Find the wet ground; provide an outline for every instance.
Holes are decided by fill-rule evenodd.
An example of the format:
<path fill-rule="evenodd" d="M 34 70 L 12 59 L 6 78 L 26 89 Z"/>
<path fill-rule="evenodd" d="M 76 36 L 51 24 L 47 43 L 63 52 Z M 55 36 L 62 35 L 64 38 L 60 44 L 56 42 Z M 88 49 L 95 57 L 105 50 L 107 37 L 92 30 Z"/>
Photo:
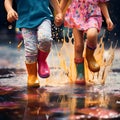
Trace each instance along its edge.
<path fill-rule="evenodd" d="M 23 47 L 20 51 L 16 49 L 16 44 L 13 44 L 12 41 L 8 41 L 8 43 L 2 45 L 1 43 L 0 48 L 0 120 L 120 120 L 120 60 L 119 49 L 118 47 L 115 51 L 115 56 L 111 70 L 108 75 L 106 81 L 105 85 L 98 85 L 86 87 L 74 85 L 75 84 L 65 84 L 61 86 L 42 86 L 36 89 L 35 88 L 30 90 L 26 87 L 27 78 L 26 73 L 24 61 L 24 52 Z M 48 59 L 49 63 L 50 64 L 51 64 L 52 60 Z M 52 70 L 54 68 L 51 68 L 51 72 Z"/>

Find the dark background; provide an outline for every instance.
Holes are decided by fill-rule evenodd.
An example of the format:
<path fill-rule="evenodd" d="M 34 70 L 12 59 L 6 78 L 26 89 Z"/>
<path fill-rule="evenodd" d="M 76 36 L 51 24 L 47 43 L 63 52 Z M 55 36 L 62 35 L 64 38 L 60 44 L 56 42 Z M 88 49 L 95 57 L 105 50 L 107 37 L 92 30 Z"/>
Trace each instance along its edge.
<path fill-rule="evenodd" d="M 107 31 L 106 32 L 106 39 L 112 39 L 112 40 L 114 39 L 119 41 L 120 37 L 120 1 L 118 0 L 110 0 L 110 2 L 108 2 L 108 6 L 110 15 L 113 22 L 115 26 L 115 27 L 111 32 Z M 15 39 L 15 23 L 11 23 L 13 24 L 7 22 L 6 17 L 6 12 L 4 6 L 4 0 L 0 0 L 0 41 L 2 42 L 6 42 L 9 38 L 13 38 L 13 42 Z M 104 21 L 103 23 L 103 27 L 106 27 L 106 23 Z M 14 4 L 14 8 L 16 8 L 15 2 Z M 10 27 L 11 26 L 13 27 Z"/>
<path fill-rule="evenodd" d="M 120 45 L 120 1 L 118 0 L 110 0 L 110 2 L 108 2 L 108 5 L 110 16 L 115 26 L 113 30 L 111 32 L 107 31 L 106 33 L 106 37 L 107 39 L 105 40 L 111 39 L 109 40 L 116 41 L 117 39 L 118 43 L 118 48 Z M 105 22 L 104 21 L 103 26 L 107 27 L 106 26 Z"/>

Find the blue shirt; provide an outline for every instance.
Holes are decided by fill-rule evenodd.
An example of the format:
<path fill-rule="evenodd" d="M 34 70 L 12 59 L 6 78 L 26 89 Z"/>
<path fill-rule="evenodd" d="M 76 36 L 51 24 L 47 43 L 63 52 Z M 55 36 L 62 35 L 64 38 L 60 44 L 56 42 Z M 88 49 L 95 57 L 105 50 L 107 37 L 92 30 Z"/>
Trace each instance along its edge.
<path fill-rule="evenodd" d="M 18 15 L 18 19 L 16 23 L 16 27 L 19 28 L 34 28 L 38 26 L 46 19 L 53 20 L 53 16 L 50 7 L 49 9 L 49 4 L 50 4 L 49 0 L 16 0 L 17 8 Z"/>

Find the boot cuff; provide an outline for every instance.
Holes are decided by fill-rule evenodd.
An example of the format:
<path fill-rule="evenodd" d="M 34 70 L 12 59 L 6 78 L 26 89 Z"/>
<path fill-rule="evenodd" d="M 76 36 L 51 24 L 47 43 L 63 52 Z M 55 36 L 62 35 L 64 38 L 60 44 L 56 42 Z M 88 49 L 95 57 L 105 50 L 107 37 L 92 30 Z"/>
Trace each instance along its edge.
<path fill-rule="evenodd" d="M 76 63 L 83 63 L 84 62 L 84 58 L 75 58 L 74 61 Z"/>
<path fill-rule="evenodd" d="M 97 47 L 92 47 L 88 45 L 87 44 L 87 48 L 91 50 L 95 50 L 96 48 Z"/>

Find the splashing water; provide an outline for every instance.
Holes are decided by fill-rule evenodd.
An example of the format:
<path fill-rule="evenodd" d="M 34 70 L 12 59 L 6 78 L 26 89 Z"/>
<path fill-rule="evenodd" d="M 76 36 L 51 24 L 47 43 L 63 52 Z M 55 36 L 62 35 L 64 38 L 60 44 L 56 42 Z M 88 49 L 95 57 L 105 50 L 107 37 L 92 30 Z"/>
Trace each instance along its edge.
<path fill-rule="evenodd" d="M 51 61 L 50 65 L 51 69 L 51 75 L 48 79 L 44 80 L 43 81 L 45 82 L 41 82 L 41 85 L 57 86 L 61 86 L 70 83 L 74 83 L 74 82 L 76 78 L 76 68 L 74 62 L 74 45 L 72 42 L 72 41 L 74 37 L 73 34 L 70 38 L 68 33 L 67 36 L 69 40 L 70 41 L 66 42 L 65 37 L 65 35 L 64 35 L 63 42 L 59 50 L 58 46 L 55 44 L 54 43 L 55 51 L 51 50 L 51 53 L 50 53 L 52 57 L 50 57 Z M 98 84 L 102 85 L 105 84 L 105 81 L 112 65 L 112 63 L 114 59 L 114 52 L 117 45 L 117 43 L 113 48 L 113 45 L 111 41 L 110 46 L 106 51 L 105 49 L 103 40 L 103 36 L 102 36 L 99 43 L 98 42 L 97 48 L 95 51 L 94 55 L 96 59 L 100 66 L 100 71 L 95 73 L 89 70 L 87 61 L 85 57 L 84 63 L 85 69 L 85 77 L 87 85 L 93 85 Z M 85 49 L 83 55 L 84 57 L 85 55 Z M 68 32 L 69 34 L 69 30 L 68 28 Z M 86 45 L 85 43 L 85 47 L 86 49 Z M 62 32 L 64 33 L 64 31 Z M 56 57 L 58 58 L 55 58 Z"/>
<path fill-rule="evenodd" d="M 100 41 L 97 46 L 97 48 L 94 54 L 96 60 L 100 66 L 100 71 L 95 73 L 89 70 L 88 67 L 86 59 L 85 60 L 85 77 L 88 84 L 92 84 L 90 83 L 97 84 L 101 84 L 101 85 L 105 84 L 105 81 L 107 77 L 108 73 L 109 72 L 112 65 L 114 59 L 114 55 L 115 49 L 117 46 L 117 42 L 116 44 L 113 48 L 112 41 L 110 46 L 109 49 L 105 50 L 103 39 L 103 37 L 101 37 Z"/>

